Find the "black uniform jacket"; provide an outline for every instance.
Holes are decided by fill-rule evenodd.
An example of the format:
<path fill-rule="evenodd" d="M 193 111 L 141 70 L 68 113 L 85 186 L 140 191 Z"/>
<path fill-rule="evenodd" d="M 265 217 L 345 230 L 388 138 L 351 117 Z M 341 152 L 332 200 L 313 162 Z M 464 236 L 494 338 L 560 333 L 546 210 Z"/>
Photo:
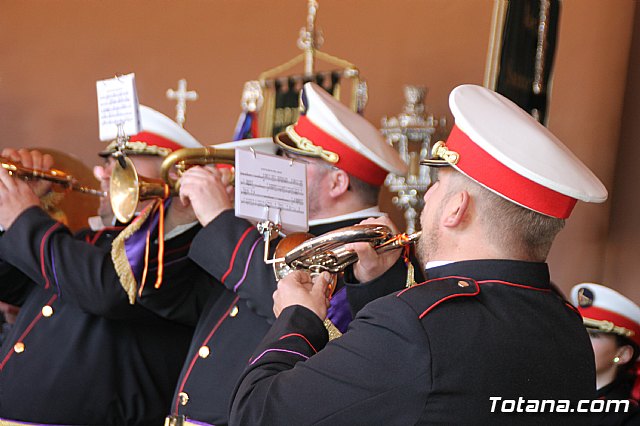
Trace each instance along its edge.
<path fill-rule="evenodd" d="M 172 415 L 217 425 L 227 423 L 231 394 L 252 353 L 269 329 L 274 320 L 272 295 L 276 288 L 276 282 L 271 265 L 264 264 L 264 242 L 256 227 L 247 221 L 236 217 L 233 210 L 224 212 L 200 231 L 192 243 L 189 256 L 222 284 L 203 286 L 196 279 L 190 285 L 192 292 L 175 289 L 175 297 L 170 286 L 163 286 L 152 301 L 146 298 L 147 293 L 153 291 L 145 289 L 140 302 L 170 318 L 197 324 L 189 352 L 178 382 L 171 407 Z M 398 289 L 381 286 L 371 289 L 367 283 L 349 285 L 349 302 L 358 308 L 371 299 Z M 359 223 L 361 219 L 352 219 L 311 228 L 310 233 L 320 235 L 331 230 Z M 342 297 L 350 322 L 351 317 L 345 296 L 346 287 L 340 283 L 333 299 Z M 403 285 L 407 269 L 397 265 L 392 272 L 402 276 L 394 281 Z M 195 300 L 201 298 L 207 290 L 201 291 L 201 287 L 208 287 L 209 295 L 202 309 L 192 307 L 202 303 Z M 177 304 L 177 297 L 186 297 Z M 191 300 L 184 294 L 193 294 Z M 164 302 L 160 296 L 164 292 Z"/>
<path fill-rule="evenodd" d="M 535 407 L 535 400 L 572 400 L 591 399 L 595 396 L 594 361 L 589 339 L 578 314 L 550 290 L 547 264 L 499 260 L 456 262 L 428 270 L 429 281 L 369 303 L 357 316 L 343 336 L 327 344 L 327 335 L 319 318 L 306 308 L 295 306 L 285 309 L 256 351 L 235 392 L 230 419 L 234 425 L 410 425 L 414 424 L 479 425 L 549 425 L 589 424 L 584 417 L 570 413 L 562 413 L 500 412 Z"/>
<path fill-rule="evenodd" d="M 108 228 L 97 233 L 90 232 L 74 237 L 65 226 L 53 220 L 42 210 L 34 207 L 22 213 L 0 239 L 0 300 L 21 306 L 17 321 L 1 349 L 0 360 L 0 418 L 41 423 L 95 425 L 161 425 L 194 329 L 169 321 L 136 304 L 130 304 L 116 274 L 110 254 L 111 242 L 122 228 Z M 186 258 L 190 235 L 167 243 L 165 281 L 181 277 L 175 273 L 177 266 L 191 263 L 191 268 L 198 268 Z M 149 273 L 151 284 L 155 281 L 154 273 Z"/>
<path fill-rule="evenodd" d="M 623 371 L 618 374 L 615 380 L 597 391 L 597 398 L 607 401 L 615 400 L 625 404 L 625 406 L 620 405 L 620 409 L 616 409 L 617 405 L 610 405 L 610 409 L 606 409 L 598 415 L 596 423 L 599 426 L 623 426 L 640 425 L 640 408 L 637 401 L 631 398 L 633 387 L 636 380 L 636 375 Z"/>

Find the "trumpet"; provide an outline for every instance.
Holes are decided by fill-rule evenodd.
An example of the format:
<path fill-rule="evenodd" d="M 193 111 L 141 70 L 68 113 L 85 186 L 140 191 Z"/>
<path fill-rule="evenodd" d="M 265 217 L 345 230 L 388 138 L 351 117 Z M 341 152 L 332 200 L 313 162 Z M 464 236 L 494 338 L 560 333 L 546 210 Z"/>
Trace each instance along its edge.
<path fill-rule="evenodd" d="M 76 191 L 90 195 L 103 197 L 107 196 L 106 192 L 98 190 L 85 186 L 80 185 L 74 177 L 62 171 L 54 169 L 46 171 L 38 169 L 25 167 L 20 164 L 0 155 L 0 167 L 8 171 L 9 175 L 17 177 L 27 181 L 32 180 L 43 180 L 51 182 L 67 190 Z"/>
<path fill-rule="evenodd" d="M 278 281 L 294 270 L 302 269 L 310 271 L 312 275 L 327 271 L 333 274 L 329 287 L 331 294 L 335 289 L 337 278 L 337 274 L 359 259 L 355 251 L 347 250 L 344 246 L 349 243 L 362 242 L 370 242 L 378 254 L 383 252 L 404 247 L 414 243 L 421 237 L 421 231 L 411 234 L 394 234 L 389 227 L 382 225 L 355 225 L 328 232 L 316 238 L 307 233 L 292 233 L 280 241 L 276 247 L 273 264 L 274 273 Z M 332 340 L 343 335 L 338 328 L 328 318 L 323 321 L 329 335 L 329 339 Z M 412 267 L 411 265 L 407 283 L 414 282 Z"/>
<path fill-rule="evenodd" d="M 223 164 L 235 165 L 235 149 L 224 149 L 208 146 L 200 148 L 184 148 L 171 153 L 164 160 L 161 166 L 161 174 L 163 181 L 167 183 L 176 193 L 179 189 L 179 181 L 171 176 L 171 170 L 175 168 L 179 177 L 190 166 L 196 165 Z"/>
<path fill-rule="evenodd" d="M 359 242 L 369 242 L 378 254 L 413 244 L 421 237 L 421 231 L 410 234 L 394 234 L 389 227 L 382 225 L 355 225 L 328 232 L 320 236 L 311 238 L 311 234 L 301 233 L 292 233 L 278 243 L 275 252 L 275 259 L 273 266 L 276 279 L 281 279 L 293 270 L 304 269 L 316 273 L 327 271 L 334 274 L 339 273 L 358 260 L 358 256 L 354 251 L 345 249 L 345 244 Z"/>
<path fill-rule="evenodd" d="M 153 179 L 138 175 L 133 163 L 127 156 L 121 156 L 116 163 L 110 179 L 110 200 L 112 209 L 117 219 L 123 223 L 128 223 L 133 217 L 140 201 L 157 198 L 162 199 L 177 195 L 179 190 L 179 180 L 172 176 L 171 171 L 176 170 L 179 178 L 189 166 L 213 164 L 235 164 L 235 149 L 219 149 L 210 146 L 199 148 L 184 148 L 173 152 L 164 159 L 161 165 L 161 179 Z"/>

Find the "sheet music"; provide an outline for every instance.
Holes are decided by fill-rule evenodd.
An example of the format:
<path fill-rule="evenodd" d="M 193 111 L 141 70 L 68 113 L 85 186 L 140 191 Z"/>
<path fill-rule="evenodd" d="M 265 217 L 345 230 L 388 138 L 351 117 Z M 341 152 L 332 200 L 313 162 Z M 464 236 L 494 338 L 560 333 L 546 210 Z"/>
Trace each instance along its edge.
<path fill-rule="evenodd" d="M 275 156 L 241 149 L 237 149 L 235 163 L 235 208 L 236 216 L 255 221 L 269 219 L 274 222 L 282 224 L 283 228 L 290 231 L 306 231 L 308 227 L 306 168 L 304 164 Z"/>
<path fill-rule="evenodd" d="M 99 126 L 99 136 L 101 141 L 110 141 L 116 138 L 118 134 L 118 124 L 122 124 L 126 135 L 130 136 L 140 132 L 139 108 L 135 80 L 135 74 L 131 73 L 126 75 L 104 80 L 100 80 L 96 82 L 98 102 Z"/>

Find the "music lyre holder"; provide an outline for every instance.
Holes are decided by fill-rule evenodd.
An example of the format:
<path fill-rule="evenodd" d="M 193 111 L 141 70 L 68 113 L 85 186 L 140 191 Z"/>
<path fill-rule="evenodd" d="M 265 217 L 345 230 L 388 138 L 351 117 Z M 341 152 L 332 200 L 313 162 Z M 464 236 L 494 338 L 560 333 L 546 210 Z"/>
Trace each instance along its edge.
<path fill-rule="evenodd" d="M 124 157 L 126 156 L 125 150 L 127 146 L 128 138 L 124 130 L 124 122 L 118 122 L 117 124 L 116 152 L 114 152 L 113 157 L 116 158 L 121 168 L 126 169 L 127 165 Z"/>
<path fill-rule="evenodd" d="M 264 251 L 264 262 L 267 264 L 273 264 L 281 259 L 269 259 L 270 242 L 282 234 L 282 226 L 280 222 L 280 209 L 277 209 L 277 212 L 275 222 L 269 219 L 269 207 L 267 204 L 264 208 L 265 210 L 264 219 L 256 224 L 257 230 L 263 237 L 265 246 Z"/>

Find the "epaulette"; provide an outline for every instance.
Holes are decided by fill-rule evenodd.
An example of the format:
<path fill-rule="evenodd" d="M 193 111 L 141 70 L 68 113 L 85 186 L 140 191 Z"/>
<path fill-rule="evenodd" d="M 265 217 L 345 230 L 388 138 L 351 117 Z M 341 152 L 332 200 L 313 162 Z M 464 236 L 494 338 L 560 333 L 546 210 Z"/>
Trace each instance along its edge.
<path fill-rule="evenodd" d="M 477 296 L 480 292 L 480 287 L 476 281 L 467 277 L 450 276 L 426 281 L 399 292 L 397 296 L 408 304 L 419 314 L 419 318 L 422 318 L 438 305 L 453 298 Z"/>

